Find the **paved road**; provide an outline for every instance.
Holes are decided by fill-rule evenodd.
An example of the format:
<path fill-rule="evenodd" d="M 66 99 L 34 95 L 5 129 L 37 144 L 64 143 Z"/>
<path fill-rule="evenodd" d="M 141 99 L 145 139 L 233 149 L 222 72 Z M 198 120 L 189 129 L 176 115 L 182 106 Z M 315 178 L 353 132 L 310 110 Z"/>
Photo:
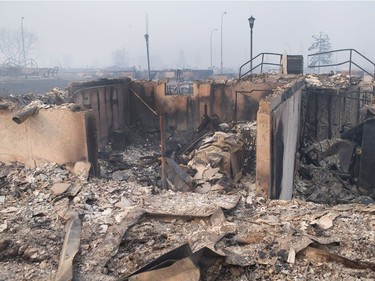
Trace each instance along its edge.
<path fill-rule="evenodd" d="M 56 87 L 64 89 L 69 85 L 69 81 L 61 78 L 43 78 L 45 79 L 38 78 L 33 78 L 29 79 L 23 78 L 0 78 L 0 96 L 14 95 L 29 94 L 27 93 L 43 94 L 49 92 L 52 88 Z"/>

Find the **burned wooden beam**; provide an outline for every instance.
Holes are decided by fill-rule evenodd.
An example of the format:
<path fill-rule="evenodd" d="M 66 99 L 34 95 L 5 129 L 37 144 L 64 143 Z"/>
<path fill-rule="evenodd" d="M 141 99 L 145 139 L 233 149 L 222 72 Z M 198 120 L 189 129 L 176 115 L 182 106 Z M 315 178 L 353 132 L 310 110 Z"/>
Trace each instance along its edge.
<path fill-rule="evenodd" d="M 39 107 L 37 106 L 34 106 L 30 107 L 26 107 L 22 110 L 13 116 L 12 120 L 18 124 L 20 124 L 24 122 L 25 120 L 34 115 L 38 113 L 39 109 Z"/>

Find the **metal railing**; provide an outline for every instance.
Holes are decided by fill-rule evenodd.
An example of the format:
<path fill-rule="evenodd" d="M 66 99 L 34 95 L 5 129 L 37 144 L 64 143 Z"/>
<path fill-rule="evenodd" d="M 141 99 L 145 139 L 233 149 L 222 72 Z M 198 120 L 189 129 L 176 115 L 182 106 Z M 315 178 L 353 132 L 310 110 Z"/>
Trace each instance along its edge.
<path fill-rule="evenodd" d="M 313 65 L 308 65 L 308 68 L 325 67 L 329 67 L 342 65 L 348 63 L 349 63 L 349 75 L 351 76 L 352 67 L 352 63 L 354 65 L 372 77 L 375 78 L 375 63 L 354 49 L 337 49 L 339 50 L 335 50 L 317 53 L 311 54 L 307 56 L 309 57 L 318 56 L 327 54 L 332 53 L 345 52 L 349 51 L 349 60 L 339 63 L 331 64 L 317 65 L 311 66 Z M 353 61 L 353 51 L 356 55 L 357 54 L 368 62 L 373 66 L 374 70 L 372 74 Z"/>
<path fill-rule="evenodd" d="M 28 67 L 38 69 L 38 65 L 36 61 L 32 58 L 25 60 L 23 66 L 24 67 Z"/>
<path fill-rule="evenodd" d="M 38 65 L 36 61 L 32 58 L 26 60 L 22 62 L 13 58 L 7 58 L 2 64 L 3 67 L 17 67 L 21 68 L 23 67 L 38 68 Z"/>
<path fill-rule="evenodd" d="M 17 60 L 13 58 L 7 58 L 2 64 L 3 67 L 19 67 L 19 68 L 21 67 L 21 63 Z"/>
<path fill-rule="evenodd" d="M 261 74 L 263 71 L 263 66 L 266 65 L 281 66 L 282 64 L 281 65 L 282 54 L 276 53 L 261 53 L 256 56 L 242 65 L 240 66 L 239 73 L 239 79 L 240 79 L 247 75 L 260 66 L 261 67 L 260 72 Z M 265 55 L 278 56 L 280 59 L 280 63 L 274 63 L 266 62 L 264 61 L 265 57 Z M 242 69 L 242 68 L 248 65 L 252 65 L 252 62 L 260 57 L 261 57 L 261 62 L 250 69 L 246 72 L 242 74 L 241 75 Z"/>

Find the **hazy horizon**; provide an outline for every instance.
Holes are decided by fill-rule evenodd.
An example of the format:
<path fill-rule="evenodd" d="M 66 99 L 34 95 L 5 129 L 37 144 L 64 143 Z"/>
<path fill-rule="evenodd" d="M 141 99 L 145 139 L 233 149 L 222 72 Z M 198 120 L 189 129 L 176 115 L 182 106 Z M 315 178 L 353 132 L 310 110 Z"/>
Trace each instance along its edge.
<path fill-rule="evenodd" d="M 146 13 L 148 17 L 148 27 L 151 69 L 160 69 L 181 67 L 205 69 L 210 68 L 210 38 L 212 32 L 212 49 L 213 65 L 220 68 L 221 24 L 222 12 L 228 12 L 223 17 L 223 68 L 236 69 L 249 59 L 250 31 L 248 19 L 251 15 L 255 18 L 253 33 L 253 56 L 261 52 L 292 53 L 306 56 L 308 47 L 313 43 L 312 35 L 317 35 L 321 32 L 327 33 L 331 40 L 332 49 L 353 48 L 375 61 L 375 39 L 372 33 L 371 19 L 375 10 L 375 2 L 345 1 L 324 2 L 290 1 L 241 1 L 237 2 L 221 1 L 207 1 L 203 2 L 193 1 L 159 1 L 73 2 L 63 2 L 51 1 L 39 2 L 29 1 L 25 2 L 4 1 L 0 3 L 0 29 L 20 30 L 22 16 L 24 30 L 37 36 L 38 44 L 32 56 L 40 66 L 81 67 L 107 67 L 113 65 L 112 53 L 117 50 L 126 50 L 126 66 L 141 69 L 147 69 L 145 36 L 146 30 Z M 7 58 L 0 54 L 0 64 Z"/>

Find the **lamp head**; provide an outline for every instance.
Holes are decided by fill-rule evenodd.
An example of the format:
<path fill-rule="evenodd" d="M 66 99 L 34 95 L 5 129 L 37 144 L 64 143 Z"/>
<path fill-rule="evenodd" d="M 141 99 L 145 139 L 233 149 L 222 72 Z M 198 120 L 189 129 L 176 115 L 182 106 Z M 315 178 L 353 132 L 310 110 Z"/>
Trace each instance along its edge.
<path fill-rule="evenodd" d="M 252 15 L 250 18 L 248 18 L 250 29 L 253 29 L 255 19 Z"/>

